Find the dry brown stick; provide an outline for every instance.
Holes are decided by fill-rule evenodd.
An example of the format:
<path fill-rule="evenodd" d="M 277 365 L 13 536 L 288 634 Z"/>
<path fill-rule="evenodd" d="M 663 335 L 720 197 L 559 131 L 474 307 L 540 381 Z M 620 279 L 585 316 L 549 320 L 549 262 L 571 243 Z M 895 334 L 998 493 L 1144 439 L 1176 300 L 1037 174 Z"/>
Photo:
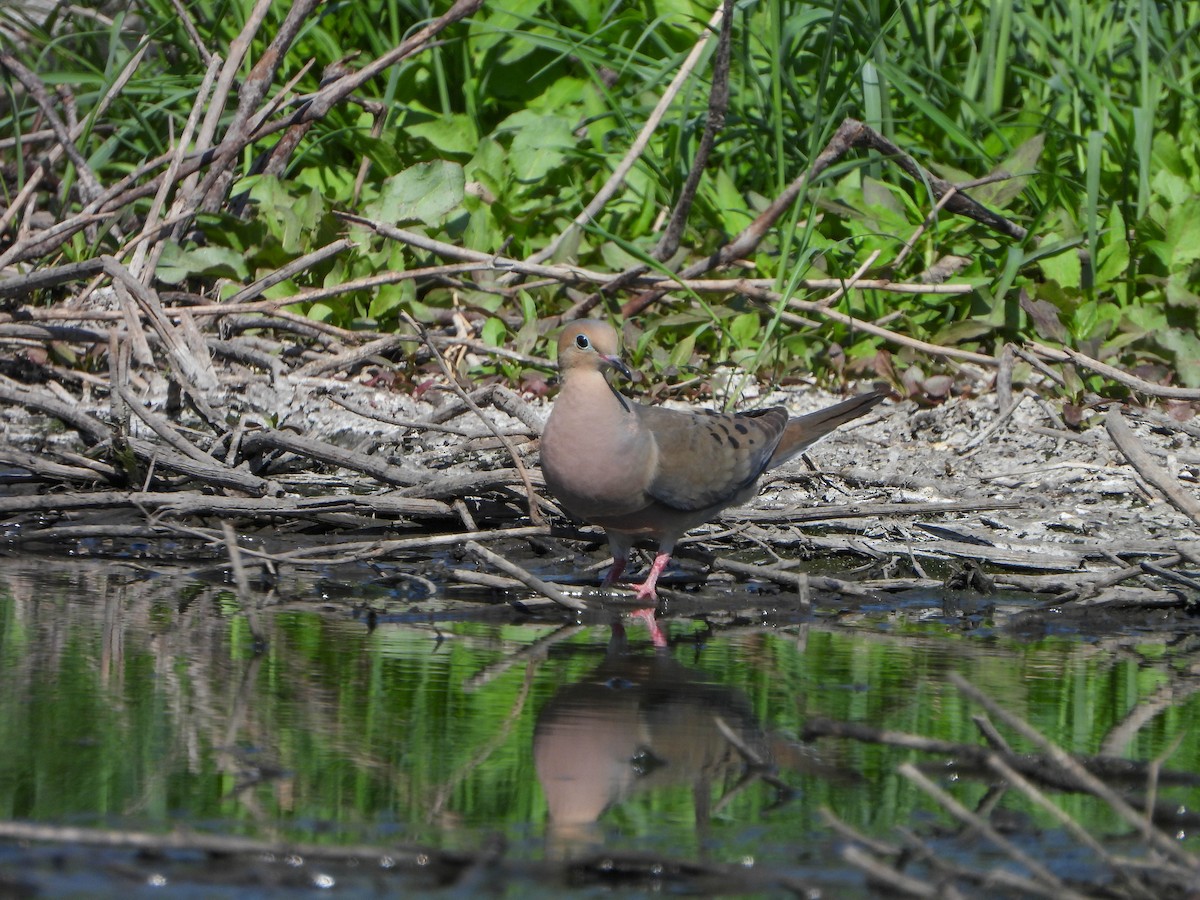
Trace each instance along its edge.
<path fill-rule="evenodd" d="M 457 0 L 449 10 L 409 36 L 399 45 L 356 72 L 349 73 L 323 87 L 306 101 L 305 106 L 292 117 L 295 121 L 323 117 L 334 105 L 347 97 L 366 82 L 422 49 L 439 33 L 449 26 L 475 13 L 483 5 L 483 0 Z"/>
<path fill-rule="evenodd" d="M 951 347 L 946 347 L 919 340 L 885 328 L 874 323 L 859 319 L 837 310 L 828 308 L 819 301 L 807 301 L 791 298 L 787 300 L 787 307 L 823 317 L 848 326 L 853 330 L 875 335 L 895 344 L 913 348 L 929 355 L 962 360 L 990 367 L 998 365 L 995 357 Z M 763 303 L 773 310 L 783 297 L 778 291 L 761 288 L 740 291 L 750 299 Z"/>
<path fill-rule="evenodd" d="M 1188 576 L 1144 560 L 1139 567 L 1144 573 L 1156 575 L 1165 579 L 1190 588 L 1195 591 L 1200 592 L 1200 580 Z"/>
<path fill-rule="evenodd" d="M 953 862 L 939 849 L 932 846 L 929 841 L 918 836 L 908 827 L 896 826 L 905 841 L 906 859 L 928 863 L 940 884 L 944 884 L 947 878 L 960 879 L 969 883 L 979 892 L 988 896 L 998 896 L 1002 888 L 1019 897 L 1043 897 L 1053 900 L 1057 894 L 1035 880 L 999 867 L 982 870 L 976 867 Z M 953 885 L 948 885 L 954 897 L 963 898 Z"/>
<path fill-rule="evenodd" d="M 45 120 L 54 131 L 57 140 L 70 161 L 76 168 L 84 201 L 90 204 L 101 192 L 101 186 L 90 165 L 75 144 L 72 134 L 57 113 L 56 106 L 39 77 L 9 52 L 0 49 L 0 66 L 8 70 L 25 88 L 38 107 Z"/>
<path fill-rule="evenodd" d="M 526 401 L 516 393 L 502 385 L 497 384 L 493 388 L 489 399 L 492 405 L 497 408 L 520 421 L 534 435 L 540 434 L 543 426 L 543 422 Z"/>
<path fill-rule="evenodd" d="M 1064 574 L 1042 575 L 1019 575 L 1004 573 L 993 576 L 997 585 L 1009 586 L 1036 593 L 1061 593 L 1057 600 L 1066 601 L 1082 596 L 1089 596 L 1097 590 L 1114 585 L 1135 577 L 1142 573 L 1140 566 L 1122 566 L 1101 573 L 1081 572 L 1070 575 Z M 1177 555 L 1163 561 L 1168 564 L 1175 564 L 1181 558 Z"/>
<path fill-rule="evenodd" d="M 398 466 L 379 458 L 344 448 L 313 437 L 275 429 L 264 428 L 247 432 L 242 439 L 242 456 L 257 455 L 268 449 L 282 450 L 325 463 L 364 473 L 385 483 L 407 486 L 421 485 L 431 480 L 430 474 L 407 466 Z"/>
<path fill-rule="evenodd" d="M 808 522 L 876 516 L 923 515 L 958 512 L 975 512 L 1002 509 L 1020 508 L 1026 504 L 1019 501 L 982 499 L 977 500 L 916 502 L 912 503 L 858 503 L 820 506 L 807 509 L 790 508 L 770 510 L 762 509 L 733 509 L 722 514 L 722 520 L 760 522 Z"/>
<path fill-rule="evenodd" d="M 707 554 L 701 553 L 697 557 L 707 560 L 713 569 L 725 571 L 738 575 L 766 580 L 787 588 L 796 588 L 800 578 L 807 575 L 809 589 L 817 591 L 841 594 L 851 596 L 871 596 L 874 592 L 866 585 L 826 576 L 814 576 L 795 568 L 759 565 Z M 676 555 L 683 557 L 692 556 L 692 552 L 685 551 Z"/>
<path fill-rule="evenodd" d="M 927 184 L 933 189 L 935 197 L 940 197 L 952 189 L 953 185 L 921 169 L 912 158 L 860 121 L 847 118 L 807 170 L 796 179 L 749 225 L 731 241 L 706 258 L 686 267 L 679 275 L 685 279 L 726 266 L 753 253 L 775 223 L 819 175 L 854 147 L 865 147 L 881 151 L 917 180 Z M 947 205 L 948 210 L 977 220 L 1002 233 L 1019 240 L 1025 238 L 1025 231 L 1008 220 L 991 212 L 969 198 L 964 192 L 958 191 Z M 622 308 L 622 314 L 627 317 L 635 316 L 662 296 L 663 292 L 655 290 L 631 299 Z"/>
<path fill-rule="evenodd" d="M 1060 602 L 1056 600 L 1051 602 L 1048 606 L 1057 610 L 1089 607 L 1102 607 L 1106 606 L 1129 609 L 1185 608 L 1189 605 L 1183 592 L 1177 589 L 1155 590 L 1154 589 L 1118 586 L 1106 590 L 1097 595 Z"/>
<path fill-rule="evenodd" d="M 150 235 L 158 228 L 162 211 L 166 204 L 167 196 L 171 188 L 176 186 L 179 171 L 188 147 L 192 140 L 202 111 L 207 106 L 220 63 L 218 58 L 212 57 L 208 60 L 206 70 L 191 110 L 181 133 L 177 138 L 175 152 L 161 181 L 149 211 L 142 225 L 140 233 L 133 243 L 133 253 L 128 266 L 131 273 L 148 285 L 152 282 L 157 263 L 165 245 L 162 240 L 165 231 L 157 237 L 152 248 Z M 169 219 L 175 219 L 181 211 L 177 208 L 170 211 Z M 177 198 L 176 208 L 183 205 L 183 198 Z"/>
<path fill-rule="evenodd" d="M 319 119 L 325 116 L 334 105 L 347 97 L 364 83 L 398 62 L 422 49 L 432 37 L 448 26 L 470 15 L 482 6 L 482 0 L 457 0 L 450 10 L 410 36 L 398 46 L 361 69 L 329 83 L 305 100 L 297 111 L 285 118 L 261 125 L 253 132 L 238 139 L 228 136 L 216 147 L 209 147 L 199 138 L 197 142 L 197 151 L 189 156 L 182 169 L 183 174 L 191 177 L 222 153 L 237 154 L 247 146 L 301 122 Z M 130 203 L 154 193 L 161 175 L 141 184 L 139 180 L 169 160 L 169 154 L 144 162 L 105 197 L 103 209 L 107 210 L 123 208 Z M 224 108 L 221 103 L 213 102 L 200 138 L 207 133 L 209 142 Z M 228 94 L 231 81 L 223 86 L 219 84 L 215 97 L 222 98 Z M 236 72 L 238 65 L 230 66 L 230 72 Z M 213 127 L 208 131 L 209 120 Z"/>
<path fill-rule="evenodd" d="M 429 431 L 450 434 L 469 439 L 480 438 L 492 434 L 490 430 L 480 431 L 446 425 L 425 420 L 400 418 L 383 413 L 377 410 L 364 407 L 331 393 L 329 397 L 330 401 L 348 410 L 366 418 L 401 428 L 419 431 Z M 536 435 L 537 431 L 528 426 L 504 432 L 507 436 L 527 436 Z"/>
<path fill-rule="evenodd" d="M 254 132 L 239 138 L 228 137 L 214 148 L 204 149 L 205 128 L 212 122 L 213 129 L 223 110 L 223 104 L 215 101 L 210 105 L 209 116 L 197 141 L 197 150 L 189 155 L 180 168 L 180 174 L 184 176 L 184 191 L 189 190 L 194 176 L 220 154 L 234 156 L 247 146 L 289 127 L 297 122 L 320 118 L 336 103 L 362 83 L 400 60 L 422 48 L 429 38 L 448 25 L 469 15 L 482 5 L 482 0 L 459 0 L 448 12 L 354 75 L 330 84 L 314 95 L 292 116 L 266 124 Z M 154 195 L 166 172 L 144 181 L 140 180 L 174 158 L 171 151 L 143 163 L 103 194 L 96 203 L 99 212 L 90 209 L 26 240 L 18 241 L 0 256 L 0 269 L 11 263 L 50 253 L 91 222 L 104 220 L 137 200 Z M 214 96 L 222 99 L 228 92 L 228 84 L 222 89 L 220 83 Z M 132 73 L 127 67 L 117 85 L 122 87 Z M 235 65 L 228 68 L 230 80 L 238 69 Z M 269 5 L 270 0 L 259 0 Z"/>
<path fill-rule="evenodd" d="M 901 266 L 906 258 L 910 255 L 921 235 L 927 232 L 937 221 L 939 214 L 952 197 L 957 193 L 958 187 L 953 185 L 944 195 L 937 200 L 933 207 L 914 231 L 890 263 L 891 269 L 896 270 Z"/>
<path fill-rule="evenodd" d="M 138 365 L 147 369 L 154 368 L 155 362 L 148 337 L 143 327 L 137 302 L 125 286 L 119 280 L 112 283 L 114 294 L 120 307 L 121 313 L 124 317 L 125 330 L 133 357 Z"/>
<path fill-rule="evenodd" d="M 1200 873 L 1200 860 L 1181 846 L 1171 837 L 1158 829 L 1106 784 L 1090 772 L 1073 756 L 1043 735 L 1018 716 L 1011 713 L 956 672 L 950 672 L 947 677 L 956 688 L 974 702 L 982 706 L 995 718 L 999 719 L 1046 754 L 1067 776 L 1077 781 L 1087 790 L 1108 804 L 1117 815 L 1141 834 L 1148 843 L 1162 854 Z"/>
<path fill-rule="evenodd" d="M 431 548 L 463 545 L 469 541 L 488 541 L 549 535 L 552 531 L 546 526 L 522 526 L 508 529 L 492 529 L 476 532 L 462 532 L 385 540 L 346 542 L 339 544 L 328 544 L 318 547 L 304 547 L 280 553 L 260 553 L 243 547 L 243 552 L 249 555 L 258 555 L 278 562 L 283 561 L 313 565 L 329 565 L 365 559 L 377 559 L 388 554 L 414 550 L 427 550 Z M 340 556 L 324 555 L 336 550 L 342 550 Z"/>
<path fill-rule="evenodd" d="M 470 859 L 469 855 L 414 846 L 390 845 L 386 847 L 348 846 L 315 843 L 309 844 L 262 840 L 231 835 L 178 830 L 156 833 L 61 826 L 11 821 L 0 821 L 0 839 L 143 849 L 153 851 L 188 850 L 219 855 L 239 854 L 262 858 L 284 858 L 292 854 L 305 858 L 353 861 L 371 859 L 382 860 L 387 859 L 416 868 L 432 862 L 436 864 L 465 865 Z"/>
<path fill-rule="evenodd" d="M 62 464 L 18 449 L 4 443 L 0 443 L 0 464 L 24 470 L 47 480 L 77 482 L 84 484 L 93 484 L 104 479 L 104 475 L 92 469 Z M 19 497 L 0 497 L 0 514 L 22 513 L 31 512 L 32 501 L 43 498 Z M 57 510 L 63 497 L 55 495 L 46 498 L 55 501 L 50 508 Z"/>
<path fill-rule="evenodd" d="M 481 432 L 473 433 L 464 428 L 460 428 L 421 420 L 400 418 L 356 404 L 345 398 L 330 393 L 327 399 L 339 406 L 365 418 L 404 429 L 452 434 L 460 437 L 469 438 L 481 436 Z"/>
<path fill-rule="evenodd" d="M 0 323 L 0 339 L 11 340 L 22 343 L 27 341 L 34 343 L 59 342 L 103 344 L 108 342 L 114 335 L 110 332 L 102 332 L 74 326 L 40 325 L 17 323 Z"/>
<path fill-rule="evenodd" d="M 191 16 L 180 0 L 170 0 L 172 6 L 176 13 L 177 19 L 182 25 L 192 43 L 192 46 L 207 67 L 216 57 L 205 45 L 199 34 Z"/>
<path fill-rule="evenodd" d="M 156 292 L 142 284 L 114 257 L 104 255 L 104 271 L 114 280 L 130 292 L 149 319 L 152 327 L 162 340 L 182 382 L 202 410 L 207 409 L 206 417 L 211 421 L 218 420 L 208 403 L 208 398 L 220 393 L 219 383 L 210 358 L 196 355 L 166 315 Z"/>
<path fill-rule="evenodd" d="M 247 13 L 246 21 L 238 35 L 230 43 L 227 54 L 222 63 L 215 90 L 196 139 L 196 151 L 210 159 L 215 158 L 223 151 L 221 147 L 213 148 L 213 144 L 235 82 L 238 72 L 243 71 L 245 58 L 250 49 L 252 37 L 260 27 L 270 4 L 262 0 L 257 0 L 254 7 Z M 195 208 L 199 202 L 196 190 L 201 165 L 197 164 L 188 171 L 178 193 L 185 208 Z"/>
<path fill-rule="evenodd" d="M 606 273 L 566 264 L 546 265 L 465 248 L 351 213 L 335 211 L 336 215 L 346 221 L 370 228 L 382 236 L 402 242 L 445 258 L 462 260 L 469 269 L 501 272 L 514 271 L 524 275 L 549 279 L 557 283 L 578 286 L 610 286 L 624 277 L 624 273 Z M 631 282 L 640 288 L 666 291 L 675 288 L 703 293 L 745 293 L 757 290 L 770 290 L 775 284 L 775 280 L 756 278 L 690 278 L 647 271 Z M 958 295 L 975 290 L 970 284 L 945 284 L 901 283 L 883 279 L 861 279 L 857 285 L 860 289 L 910 294 L 941 294 Z M 833 290 L 845 284 L 845 279 L 820 278 L 799 280 L 796 287 L 811 290 Z M 441 267 L 430 268 L 411 271 L 434 275 L 441 274 Z M 455 271 L 455 267 L 446 267 L 447 271 Z M 293 297 L 286 302 L 296 302 Z"/>
<path fill-rule="evenodd" d="M 243 303 L 256 299 L 273 286 L 287 279 L 351 248 L 354 244 L 353 240 L 342 238 L 295 259 L 235 293 L 224 302 L 231 303 Z M 287 298 L 288 303 L 302 302 L 303 298 L 298 295 Z"/>
<path fill-rule="evenodd" d="M 315 124 L 315 119 L 291 125 L 278 139 L 261 153 L 252 165 L 252 172 L 279 177 L 283 175 L 297 148 Z M 300 68 L 276 93 L 275 98 L 257 115 L 254 131 L 289 100 L 294 100 L 293 90 L 316 62 L 310 58 Z M 242 191 L 231 206 L 232 213 L 242 216 L 246 206 L 250 201 L 250 191 Z M 339 63 L 333 63 L 323 72 L 323 80 L 330 70 L 339 68 Z M 359 100 L 365 108 L 380 105 Z M 372 137 L 380 129 L 374 124 L 371 130 Z M 381 113 L 374 111 L 377 123 Z M 357 198 L 352 204 L 357 205 Z"/>
<path fill-rule="evenodd" d="M 102 121 L 108 108 L 122 91 L 132 77 L 151 44 L 150 36 L 144 36 L 125 63 L 114 80 L 106 89 L 95 109 L 85 122 L 78 123 L 71 130 L 71 141 L 77 140 L 92 123 Z M 0 233 L 6 231 L 12 220 L 34 195 L 50 166 L 62 155 L 63 148 L 57 144 L 49 150 L 47 161 L 35 168 L 18 194 L 0 218 Z M 41 245 L 42 241 L 41 235 L 17 241 L 0 256 L 0 271 L 13 260 L 30 258 L 31 254 L 25 254 L 23 248 Z M 107 216 L 85 207 L 76 227 L 67 229 L 68 233 L 61 241 L 68 240 L 69 236 L 94 221 L 101 221 Z"/>
<path fill-rule="evenodd" d="M 1095 372 L 1142 393 L 1156 397 L 1185 400 L 1200 400 L 1200 388 L 1184 388 L 1158 384 L 1151 382 L 1090 357 L 1071 348 L 1054 348 L 1029 340 L 1028 347 L 1039 355 L 1055 362 L 1069 361 Z"/>
<path fill-rule="evenodd" d="M 0 497 L 0 515 L 55 511 L 67 513 L 78 511 L 128 508 L 158 512 L 164 516 L 286 517 L 305 518 L 344 512 L 401 517 L 444 518 L 453 516 L 452 508 L 440 501 L 400 497 L 394 492 L 372 495 L 230 497 L 196 491 L 152 491 L 146 492 L 105 490 L 57 495 L 51 494 L 20 497 Z M 0 461 L 24 460 L 31 456 L 0 445 Z M 81 477 L 89 471 L 79 467 L 68 469 Z M 101 477 L 95 472 L 90 472 L 92 482 Z"/>
<path fill-rule="evenodd" d="M 504 446 L 520 475 L 527 491 L 529 517 L 534 525 L 545 524 L 538 505 L 538 498 L 527 470 L 515 446 L 500 430 L 494 421 L 488 417 L 460 384 L 443 356 L 429 337 L 426 329 L 404 310 L 401 315 L 409 325 L 425 342 L 451 387 L 459 397 Z"/>
<path fill-rule="evenodd" d="M 581 601 L 569 596 L 555 586 L 534 575 L 502 556 L 493 552 L 472 539 L 464 544 L 465 549 L 481 560 L 518 580 L 531 589 L 545 596 L 564 608 L 577 612 L 587 610 L 587 605 Z"/>
<path fill-rule="evenodd" d="M 167 420 L 146 408 L 127 386 L 114 380 L 113 388 L 117 396 L 124 401 L 125 406 L 136 415 L 160 437 L 176 450 L 202 464 L 212 464 L 217 463 L 213 458 L 196 447 L 173 428 Z"/>
<path fill-rule="evenodd" d="M 562 283 L 580 285 L 603 284 L 619 276 L 589 270 L 578 266 L 562 264 L 550 265 L 513 259 L 464 248 L 434 239 L 419 233 L 399 228 L 386 223 L 343 211 L 335 211 L 336 216 L 348 222 L 369 228 L 382 236 L 446 257 L 484 264 L 497 271 L 514 271 L 520 274 L 551 278 Z"/>
<path fill-rule="evenodd" d="M 225 132 L 225 137 L 207 174 L 194 193 L 189 212 L 198 209 L 213 212 L 220 208 L 233 177 L 232 165 L 238 156 L 237 146 L 249 143 L 254 118 L 289 47 L 320 0 L 296 0 L 288 7 L 288 11 L 264 52 L 241 82 L 238 92 L 238 105 Z M 230 46 L 230 56 L 234 71 L 240 70 L 240 60 L 248 51 L 251 43 L 259 31 L 272 4 L 270 0 L 258 0 L 248 17 L 246 24 Z M 220 76 L 225 80 L 231 68 L 228 64 Z"/>
<path fill-rule="evenodd" d="M 1000 430 L 1012 417 L 1023 401 L 1031 395 L 1031 391 L 1023 391 L 1015 402 L 999 403 L 1000 409 L 999 413 L 988 427 L 981 432 L 961 449 L 957 451 L 961 456 L 968 457 L 972 455 L 989 442 L 993 434 Z"/>
<path fill-rule="evenodd" d="M 1117 406 L 1113 406 L 1107 414 L 1105 423 L 1108 433 L 1119 450 L 1144 479 L 1160 491 L 1170 503 L 1200 525 L 1200 501 L 1185 490 L 1179 481 L 1153 459 L 1129 427 Z"/>
<path fill-rule="evenodd" d="M 14 297 L 31 294 L 36 291 L 78 280 L 90 278 L 103 271 L 104 263 L 102 259 L 92 258 L 64 265 L 36 270 L 0 280 L 0 297 Z"/>
<path fill-rule="evenodd" d="M 374 356 L 387 354 L 412 341 L 412 337 L 403 333 L 384 336 L 375 340 L 330 356 L 317 358 L 295 370 L 292 374 L 298 378 L 310 378 L 322 376 L 334 370 L 344 372 Z"/>
<path fill-rule="evenodd" d="M 965 193 L 966 184 L 957 186 L 936 176 L 919 165 L 913 157 L 906 153 L 880 133 L 860 122 L 849 120 L 850 126 L 848 136 L 851 146 L 868 147 L 882 153 L 909 175 L 916 182 L 927 185 L 936 198 L 951 194 L 944 207 L 949 211 L 976 221 L 1005 236 L 1018 241 L 1024 240 L 1027 235 L 1026 230 L 974 200 Z M 993 179 L 986 176 L 968 184 L 983 184 Z"/>
<path fill-rule="evenodd" d="M 67 403 L 43 390 L 23 385 L 0 374 L 0 400 L 31 409 L 56 417 L 80 433 L 89 444 L 98 444 L 110 437 L 110 428 L 84 411 L 79 405 Z"/>
<path fill-rule="evenodd" d="M 143 439 L 128 437 L 126 443 L 136 456 L 153 466 L 161 467 L 185 476 L 200 483 L 216 487 L 227 488 L 257 496 L 277 492 L 279 487 L 270 481 L 238 468 L 231 469 L 209 457 L 201 461 Z"/>
<path fill-rule="evenodd" d="M 773 289 L 777 283 L 776 279 L 750 278 L 669 278 L 659 275 L 648 275 L 642 280 L 648 287 L 661 286 L 653 281 L 676 284 L 682 289 L 702 293 L 741 293 L 748 289 Z M 889 279 L 873 278 L 860 278 L 855 285 L 860 289 L 902 294 L 960 295 L 972 292 L 975 288 L 969 284 L 955 283 L 930 284 L 917 282 L 896 282 Z M 808 278 L 795 282 L 796 289 L 816 291 L 836 289 L 846 283 L 844 278 Z"/>
<path fill-rule="evenodd" d="M 733 0 L 723 0 L 722 8 L 710 20 L 709 29 L 720 28 L 716 52 L 713 63 L 709 101 L 704 129 L 678 200 L 666 227 L 653 253 L 655 259 L 662 262 L 674 255 L 678 248 L 702 176 L 717 135 L 724 126 L 729 99 L 730 51 L 732 39 Z"/>
<path fill-rule="evenodd" d="M 41 144 L 49 143 L 55 139 L 54 129 L 44 128 L 37 130 L 26 132 L 18 136 L 0 138 L 0 151 L 17 149 L 24 152 L 25 148 Z"/>
<path fill-rule="evenodd" d="M 708 27 L 713 28 L 715 20 L 720 19 L 719 39 L 714 61 L 707 114 L 703 131 L 686 178 L 667 225 L 650 255 L 656 261 L 661 263 L 671 258 L 676 252 L 694 202 L 695 195 L 717 135 L 724 124 L 729 95 L 730 51 L 732 28 L 732 0 L 723 0 L 722 7 Z M 594 291 L 563 313 L 560 319 L 571 320 L 584 315 L 597 305 L 607 293 L 610 297 L 651 269 L 648 264 L 642 263 L 627 269 L 601 290 Z M 559 241 L 583 224 L 577 221 L 555 240 Z M 680 79 L 678 75 L 671 87 L 675 88 Z M 704 35 L 701 41 L 708 41 L 708 35 Z"/>

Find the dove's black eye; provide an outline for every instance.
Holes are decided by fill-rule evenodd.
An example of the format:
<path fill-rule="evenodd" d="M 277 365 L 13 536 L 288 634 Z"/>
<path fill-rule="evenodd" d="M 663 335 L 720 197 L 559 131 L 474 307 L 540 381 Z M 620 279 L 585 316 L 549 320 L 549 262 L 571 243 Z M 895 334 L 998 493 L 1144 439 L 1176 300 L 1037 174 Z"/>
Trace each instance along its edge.
<path fill-rule="evenodd" d="M 587 336 L 581 333 L 576 336 L 575 343 L 577 347 L 582 350 L 586 350 L 590 348 L 590 342 Z"/>

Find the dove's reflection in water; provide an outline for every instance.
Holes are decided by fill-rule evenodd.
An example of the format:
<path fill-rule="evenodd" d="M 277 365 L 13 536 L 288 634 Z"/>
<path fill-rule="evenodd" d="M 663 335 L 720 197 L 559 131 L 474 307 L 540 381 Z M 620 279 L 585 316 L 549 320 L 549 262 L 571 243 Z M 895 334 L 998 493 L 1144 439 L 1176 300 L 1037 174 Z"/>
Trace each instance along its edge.
<path fill-rule="evenodd" d="M 584 680 L 559 689 L 539 714 L 534 739 L 534 757 L 538 777 L 547 801 L 551 844 L 561 851 L 600 839 L 595 824 L 606 810 L 639 792 L 690 784 L 693 790 L 697 830 L 705 832 L 711 813 L 749 783 L 762 780 L 786 796 L 790 790 L 772 775 L 770 740 L 754 716 L 747 698 L 737 690 L 715 683 L 702 672 L 676 661 L 666 648 L 655 648 L 651 653 L 630 651 L 622 627 L 615 626 L 604 662 Z M 712 786 L 728 782 L 730 786 L 714 804 Z"/>

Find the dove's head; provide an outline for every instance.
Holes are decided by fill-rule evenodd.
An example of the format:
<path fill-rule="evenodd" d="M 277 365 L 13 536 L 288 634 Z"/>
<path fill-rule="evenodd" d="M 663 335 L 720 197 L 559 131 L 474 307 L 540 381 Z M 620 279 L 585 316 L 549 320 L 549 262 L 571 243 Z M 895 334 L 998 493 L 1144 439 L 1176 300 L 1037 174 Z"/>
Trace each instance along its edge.
<path fill-rule="evenodd" d="M 630 380 L 633 376 L 627 365 L 620 359 L 617 333 L 609 323 L 598 320 L 583 319 L 570 322 L 562 330 L 558 343 L 558 365 L 565 378 L 573 371 L 602 371 L 614 368 Z"/>

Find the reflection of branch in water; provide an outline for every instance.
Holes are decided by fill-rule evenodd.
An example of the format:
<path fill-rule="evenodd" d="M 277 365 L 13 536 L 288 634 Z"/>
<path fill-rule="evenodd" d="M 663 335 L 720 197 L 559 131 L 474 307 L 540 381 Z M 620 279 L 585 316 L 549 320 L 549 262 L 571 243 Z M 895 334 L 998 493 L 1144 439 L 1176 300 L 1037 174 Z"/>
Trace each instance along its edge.
<path fill-rule="evenodd" d="M 545 658 L 551 647 L 574 636 L 584 630 L 583 625 L 564 624 L 541 636 L 517 650 L 506 654 L 495 662 L 485 667 L 464 682 L 463 689 L 470 692 L 486 685 L 515 665 L 526 660 L 539 661 Z"/>
<path fill-rule="evenodd" d="M 455 788 L 507 740 L 514 724 L 519 720 L 534 680 L 534 676 L 539 660 L 533 658 L 527 665 L 524 679 L 520 689 L 508 714 L 491 739 L 478 750 L 474 756 L 457 769 L 435 793 L 428 805 L 427 821 L 434 821 L 441 813 Z"/>
<path fill-rule="evenodd" d="M 905 870 L 915 861 L 930 868 L 938 882 L 936 896 L 960 896 L 957 882 L 981 889 L 1004 887 L 1031 895 L 1055 898 L 1091 896 L 1093 888 L 1116 897 L 1141 898 L 1181 895 L 1192 889 L 1200 878 L 1200 860 L 1154 824 L 1176 811 L 1154 801 L 1158 780 L 1195 783 L 1194 775 L 1160 772 L 1161 762 L 1175 751 L 1173 747 L 1149 765 L 1104 757 L 1079 758 L 1068 753 L 956 673 L 949 674 L 954 687 L 1037 748 L 1040 754 L 1013 754 L 1004 742 L 991 741 L 994 750 L 978 745 L 959 745 L 847 723 L 810 721 L 808 733 L 837 734 L 952 755 L 972 766 L 982 763 L 991 774 L 1001 776 L 1004 786 L 1016 788 L 1103 863 L 1106 869 L 1090 886 L 1070 885 L 999 832 L 988 817 L 969 810 L 910 763 L 904 763 L 897 770 L 935 800 L 942 809 L 971 828 L 970 836 L 981 835 L 1029 873 L 1030 879 L 996 867 L 985 871 L 956 865 L 912 833 L 904 830 L 906 851 L 862 836 L 827 810 L 824 817 L 855 844 L 843 851 L 843 858 L 893 889 L 916 896 L 928 896 L 929 879 L 919 883 Z M 1147 861 L 1115 856 L 1061 807 L 1051 801 L 1031 779 L 1059 788 L 1085 792 L 1103 801 L 1109 809 L 1142 837 Z M 1096 774 L 1098 770 L 1111 776 L 1117 766 L 1126 778 L 1134 771 L 1151 787 L 1143 815 Z"/>
<path fill-rule="evenodd" d="M 1185 681 L 1172 673 L 1169 682 L 1162 685 L 1149 696 L 1128 711 L 1121 721 L 1116 724 L 1102 742 L 1099 753 L 1107 755 L 1116 755 L 1122 752 L 1134 739 L 1139 731 L 1162 713 L 1181 704 L 1183 700 L 1200 690 L 1200 682 L 1193 675 Z"/>

